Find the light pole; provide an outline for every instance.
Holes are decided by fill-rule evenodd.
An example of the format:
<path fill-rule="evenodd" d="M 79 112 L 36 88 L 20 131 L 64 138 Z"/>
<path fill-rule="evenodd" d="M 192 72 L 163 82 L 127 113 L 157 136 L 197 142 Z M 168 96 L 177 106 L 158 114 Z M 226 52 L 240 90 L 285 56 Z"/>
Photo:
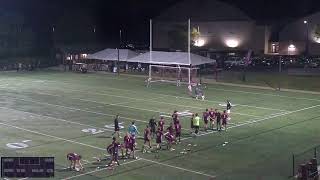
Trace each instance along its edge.
<path fill-rule="evenodd" d="M 118 54 L 117 61 L 117 70 L 119 76 L 120 74 L 120 51 L 122 40 L 122 32 L 120 28 L 119 33 L 119 46 L 117 50 L 117 56 Z"/>
<path fill-rule="evenodd" d="M 309 24 L 307 20 L 304 20 L 304 22 L 306 30 L 304 31 L 306 31 L 305 40 L 305 56 L 308 56 L 309 54 Z"/>

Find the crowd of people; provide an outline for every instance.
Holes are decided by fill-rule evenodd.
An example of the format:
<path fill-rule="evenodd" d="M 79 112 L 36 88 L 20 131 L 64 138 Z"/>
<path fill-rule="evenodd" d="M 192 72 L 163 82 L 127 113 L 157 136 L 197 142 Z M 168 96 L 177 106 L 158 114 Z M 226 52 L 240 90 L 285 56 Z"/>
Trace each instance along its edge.
<path fill-rule="evenodd" d="M 165 127 L 166 122 L 164 116 L 160 116 L 159 120 L 157 123 L 155 116 L 150 119 L 143 132 L 143 138 L 144 142 L 141 148 L 141 153 L 149 153 L 153 150 L 157 151 L 162 150 L 164 145 L 166 149 L 172 151 L 176 150 L 173 147 L 173 145 L 181 143 L 181 139 L 182 125 L 180 121 L 179 112 L 175 110 L 171 116 L 171 121 L 167 127 Z M 136 159 L 135 151 L 137 150 L 136 138 L 140 133 L 134 121 L 128 126 L 128 129 L 123 138 L 123 142 L 121 144 L 120 141 L 121 137 L 120 132 L 119 120 L 120 116 L 118 114 L 114 120 L 114 132 L 112 135 L 112 143 L 108 145 L 106 149 L 111 158 L 110 159 L 109 167 L 113 167 L 115 164 L 120 165 L 119 160 L 119 155 L 121 151 L 121 157 L 125 159 L 131 158 Z M 227 129 L 228 120 L 230 120 L 230 111 L 232 106 L 229 99 L 226 104 L 226 109 L 221 112 L 217 109 L 210 108 L 205 110 L 202 114 L 203 126 L 203 131 L 213 130 L 220 131 L 224 130 L 225 132 Z M 191 115 L 190 122 L 191 120 L 190 133 L 193 137 L 197 137 L 200 132 L 200 123 L 201 119 L 200 114 L 196 113 Z M 81 156 L 75 153 L 70 153 L 66 156 L 71 163 L 70 168 L 77 170 L 75 166 L 80 166 L 79 170 L 83 169 L 81 162 Z M 152 139 L 155 139 L 156 144 L 154 148 L 152 145 Z M 98 159 L 99 162 L 102 159 Z"/>

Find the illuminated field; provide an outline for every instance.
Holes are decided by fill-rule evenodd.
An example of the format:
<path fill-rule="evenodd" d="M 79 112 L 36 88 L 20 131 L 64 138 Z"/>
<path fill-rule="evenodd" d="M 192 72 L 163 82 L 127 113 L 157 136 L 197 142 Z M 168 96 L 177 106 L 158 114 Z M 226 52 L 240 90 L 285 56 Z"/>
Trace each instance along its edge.
<path fill-rule="evenodd" d="M 288 92 L 282 92 L 217 85 L 208 85 L 206 91 L 206 101 L 197 101 L 189 97 L 186 92 L 186 87 L 177 87 L 165 84 L 155 84 L 150 88 L 145 87 L 144 78 L 137 77 L 90 74 L 83 74 L 52 72 L 36 72 L 32 73 L 1 73 L 0 80 L 0 148 L 1 156 L 54 156 L 56 164 L 55 179 L 134 179 L 138 180 L 163 179 L 192 179 L 196 180 L 207 179 L 287 179 L 292 173 L 291 154 L 302 151 L 319 144 L 320 116 L 320 95 L 316 95 Z M 148 120 L 153 116 L 158 118 L 161 113 L 169 115 L 175 110 L 201 113 L 207 108 L 212 108 L 224 109 L 219 104 L 224 103 L 228 98 L 236 105 L 232 110 L 231 120 L 228 131 L 219 133 L 215 131 L 201 132 L 201 136 L 194 138 L 189 134 L 190 122 L 189 118 L 182 118 L 183 132 L 183 142 L 175 146 L 176 150 L 171 152 L 164 150 L 157 153 L 144 154 L 137 152 L 138 160 L 120 160 L 122 165 L 111 171 L 104 168 L 108 161 L 97 163 L 94 157 L 103 157 L 106 152 L 105 148 L 111 141 L 112 128 L 114 116 L 119 113 L 123 134 L 131 122 L 135 120 L 141 133 Z M 65 155 L 70 152 L 76 152 L 83 156 L 85 167 L 85 172 L 77 172 L 66 170 L 68 163 Z M 189 147 L 192 152 L 185 154 L 179 153 Z M 143 140 L 138 138 L 138 149 L 142 147 Z M 166 122 L 167 126 L 171 120 L 167 118 Z"/>

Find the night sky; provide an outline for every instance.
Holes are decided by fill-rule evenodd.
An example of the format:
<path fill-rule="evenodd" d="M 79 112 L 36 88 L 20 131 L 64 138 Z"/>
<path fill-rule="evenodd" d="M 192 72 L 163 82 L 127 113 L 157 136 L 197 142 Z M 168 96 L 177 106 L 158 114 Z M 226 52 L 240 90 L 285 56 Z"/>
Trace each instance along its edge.
<path fill-rule="evenodd" d="M 114 38 L 120 28 L 127 32 L 124 38 L 128 40 L 135 41 L 138 39 L 146 40 L 142 36 L 147 30 L 147 20 L 160 14 L 165 9 L 182 0 L 94 0 L 1 0 L 0 5 L 0 10 L 23 13 L 27 23 L 39 29 L 48 26 L 54 26 L 66 13 L 82 14 L 91 18 L 91 22 L 97 29 L 100 34 L 102 40 L 109 38 Z M 320 4 L 319 0 L 238 0 L 221 0 L 237 7 L 241 9 L 258 23 L 263 24 L 274 24 L 310 14 L 320 10 Z"/>

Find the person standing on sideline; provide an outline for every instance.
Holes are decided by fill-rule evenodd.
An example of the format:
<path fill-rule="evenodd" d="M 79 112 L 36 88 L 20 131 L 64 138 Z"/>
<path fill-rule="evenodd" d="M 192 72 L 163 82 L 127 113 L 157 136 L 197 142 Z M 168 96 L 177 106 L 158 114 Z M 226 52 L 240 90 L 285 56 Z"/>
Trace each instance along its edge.
<path fill-rule="evenodd" d="M 227 108 L 227 113 L 230 114 L 231 112 L 231 110 L 232 106 L 230 101 L 228 100 L 227 99 L 226 110 Z"/>
<path fill-rule="evenodd" d="M 199 132 L 200 122 L 200 118 L 198 114 L 199 113 L 196 113 L 194 118 L 193 120 L 193 124 L 195 131 L 196 136 Z"/>

